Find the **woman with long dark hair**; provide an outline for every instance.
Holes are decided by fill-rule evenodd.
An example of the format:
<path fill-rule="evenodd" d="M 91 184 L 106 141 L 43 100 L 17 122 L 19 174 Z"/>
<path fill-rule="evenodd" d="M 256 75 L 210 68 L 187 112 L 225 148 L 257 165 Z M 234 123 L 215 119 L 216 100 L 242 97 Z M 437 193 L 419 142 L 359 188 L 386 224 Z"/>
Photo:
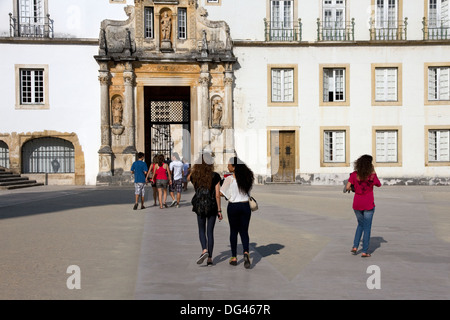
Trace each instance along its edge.
<path fill-rule="evenodd" d="M 249 203 L 250 192 L 254 182 L 254 175 L 251 169 L 237 157 L 233 157 L 229 160 L 228 169 L 232 174 L 225 179 L 221 188 L 221 193 L 228 201 L 227 212 L 230 228 L 230 241 L 232 256 L 229 262 L 232 266 L 237 266 L 237 238 L 239 233 L 242 242 L 244 259 L 244 267 L 248 269 L 251 264 L 249 254 L 249 236 L 248 232 L 251 214 L 251 211 Z"/>
<path fill-rule="evenodd" d="M 190 174 L 188 175 L 187 180 L 192 182 L 195 190 L 202 189 L 209 190 L 209 196 L 215 200 L 212 209 L 205 213 L 196 212 L 197 214 L 198 229 L 200 242 L 202 247 L 202 252 L 200 256 L 197 260 L 197 264 L 202 264 L 206 257 L 208 257 L 207 262 L 208 266 L 212 265 L 212 256 L 214 244 L 214 229 L 217 216 L 221 221 L 223 218 L 221 209 L 220 188 L 220 184 L 221 178 L 219 174 L 214 171 L 214 167 L 213 160 L 209 154 L 201 154 L 201 160 L 197 160 L 193 166 Z M 193 211 L 199 211 L 194 205 Z"/>
<path fill-rule="evenodd" d="M 351 250 L 352 254 L 357 254 L 358 247 L 362 236 L 363 238 L 362 257 L 368 257 L 372 256 L 368 252 L 373 215 L 374 215 L 375 207 L 373 189 L 374 185 L 380 188 L 381 184 L 375 172 L 372 162 L 373 158 L 369 155 L 363 155 L 354 162 L 354 172 L 351 173 L 345 189 L 350 190 L 353 184 L 355 193 L 353 203 L 353 207 L 358 223 L 355 234 L 353 246 Z"/>

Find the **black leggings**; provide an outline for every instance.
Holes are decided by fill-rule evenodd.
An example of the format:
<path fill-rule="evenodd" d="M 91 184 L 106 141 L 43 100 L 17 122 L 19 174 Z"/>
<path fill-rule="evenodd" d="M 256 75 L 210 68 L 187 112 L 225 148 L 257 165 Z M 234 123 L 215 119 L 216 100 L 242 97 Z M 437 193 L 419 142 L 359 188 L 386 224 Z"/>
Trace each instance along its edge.
<path fill-rule="evenodd" d="M 227 211 L 230 228 L 230 242 L 232 254 L 232 258 L 237 256 L 237 237 L 239 233 L 243 248 L 243 252 L 249 252 L 249 236 L 248 231 L 251 214 L 251 210 L 248 202 L 242 202 L 232 203 L 228 202 Z"/>
<path fill-rule="evenodd" d="M 199 237 L 201 245 L 203 250 L 207 249 L 208 251 L 208 257 L 212 257 L 213 250 L 214 244 L 214 228 L 216 220 L 217 215 L 213 215 L 209 217 L 201 217 L 197 215 L 198 228 L 199 232 Z"/>

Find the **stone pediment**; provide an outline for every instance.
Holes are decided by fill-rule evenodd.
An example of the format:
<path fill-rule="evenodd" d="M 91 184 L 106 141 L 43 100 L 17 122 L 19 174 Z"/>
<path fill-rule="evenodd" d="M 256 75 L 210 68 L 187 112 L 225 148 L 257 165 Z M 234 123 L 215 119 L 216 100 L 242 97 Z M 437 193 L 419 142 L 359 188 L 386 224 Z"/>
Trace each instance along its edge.
<path fill-rule="evenodd" d="M 128 19 L 123 21 L 111 20 L 102 20 L 99 41 L 99 55 L 95 57 L 103 60 L 132 59 L 146 61 L 151 61 L 163 59 L 170 59 L 178 61 L 224 61 L 231 62 L 235 61 L 229 27 L 225 21 L 212 21 L 207 18 L 207 11 L 202 7 L 198 7 L 197 0 L 135 0 L 135 6 L 128 5 L 124 8 Z"/>

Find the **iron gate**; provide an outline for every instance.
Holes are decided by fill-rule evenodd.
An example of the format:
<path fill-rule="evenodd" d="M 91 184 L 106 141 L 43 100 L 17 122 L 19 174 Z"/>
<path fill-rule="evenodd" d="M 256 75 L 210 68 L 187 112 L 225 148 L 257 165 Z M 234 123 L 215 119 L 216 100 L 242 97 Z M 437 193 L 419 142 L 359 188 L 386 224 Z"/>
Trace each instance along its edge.
<path fill-rule="evenodd" d="M 184 129 L 189 131 L 190 115 L 190 106 L 189 101 L 150 101 L 150 135 L 151 143 L 150 141 L 151 157 L 157 154 L 162 154 L 170 159 L 174 146 L 174 141 L 172 135 L 172 129 L 173 125 L 181 125 Z"/>

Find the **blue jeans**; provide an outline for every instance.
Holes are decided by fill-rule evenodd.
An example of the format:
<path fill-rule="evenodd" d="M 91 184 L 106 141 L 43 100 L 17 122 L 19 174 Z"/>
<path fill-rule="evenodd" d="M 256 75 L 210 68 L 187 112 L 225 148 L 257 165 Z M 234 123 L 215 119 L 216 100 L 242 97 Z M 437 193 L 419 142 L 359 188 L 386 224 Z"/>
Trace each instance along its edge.
<path fill-rule="evenodd" d="M 354 210 L 357 219 L 358 225 L 355 234 L 353 247 L 358 248 L 362 236 L 363 240 L 362 252 L 367 253 L 369 246 L 371 229 L 373 216 L 374 214 L 375 208 L 369 210 Z"/>

